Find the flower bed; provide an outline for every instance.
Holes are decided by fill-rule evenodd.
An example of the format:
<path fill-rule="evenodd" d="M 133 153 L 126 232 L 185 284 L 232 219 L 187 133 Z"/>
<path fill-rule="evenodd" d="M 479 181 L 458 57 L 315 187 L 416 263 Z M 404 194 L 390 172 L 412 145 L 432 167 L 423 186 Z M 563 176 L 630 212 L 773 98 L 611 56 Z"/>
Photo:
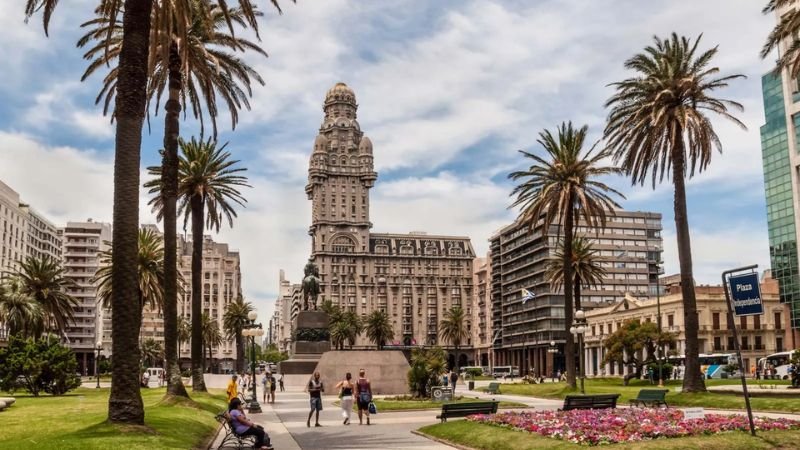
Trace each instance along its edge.
<path fill-rule="evenodd" d="M 476 415 L 468 417 L 468 420 L 536 433 L 544 436 L 587 445 L 595 445 L 710 434 L 731 431 L 749 431 L 748 418 L 743 415 L 732 415 L 706 414 L 704 419 L 684 419 L 683 411 L 676 409 L 660 409 L 626 408 L 622 409 L 556 411 L 538 411 L 508 412 L 489 415 Z M 777 430 L 800 429 L 800 421 L 780 419 L 754 418 L 757 430 Z"/>

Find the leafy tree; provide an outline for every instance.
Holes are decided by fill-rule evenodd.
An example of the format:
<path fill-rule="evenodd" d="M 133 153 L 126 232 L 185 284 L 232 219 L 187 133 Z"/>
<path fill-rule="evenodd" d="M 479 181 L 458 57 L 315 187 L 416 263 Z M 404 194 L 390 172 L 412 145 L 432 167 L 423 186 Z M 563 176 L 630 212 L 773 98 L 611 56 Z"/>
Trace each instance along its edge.
<path fill-rule="evenodd" d="M 459 371 L 459 359 L 458 355 L 459 349 L 464 340 L 468 338 L 466 323 L 466 316 L 464 311 L 460 306 L 456 306 L 444 313 L 444 319 L 439 322 L 439 335 L 444 342 L 449 342 L 454 346 L 456 355 L 455 360 L 456 365 L 455 370 L 457 374 Z"/>
<path fill-rule="evenodd" d="M 141 356 L 143 365 L 146 367 L 157 367 L 164 357 L 164 351 L 162 345 L 158 342 L 151 338 L 147 338 L 142 344 Z"/>
<path fill-rule="evenodd" d="M 38 397 L 41 392 L 57 395 L 61 395 L 80 386 L 80 378 L 76 375 L 77 361 L 74 354 L 70 348 L 61 345 L 56 337 L 49 337 L 37 340 L 31 338 L 25 339 L 12 334 L 6 348 L 0 348 L 0 390 L 12 392 L 21 387 Z"/>
<path fill-rule="evenodd" d="M 573 239 L 572 264 L 572 272 L 574 276 L 574 298 L 575 310 L 581 309 L 581 286 L 596 287 L 603 283 L 603 279 L 606 275 L 606 271 L 600 264 L 597 251 L 593 247 L 590 241 L 582 236 Z M 563 288 L 564 272 L 564 254 L 563 241 L 560 241 L 554 255 L 548 263 L 545 275 L 553 289 Z"/>
<path fill-rule="evenodd" d="M 203 356 L 202 327 L 201 319 L 202 311 L 202 257 L 204 220 L 207 228 L 219 231 L 224 217 L 232 228 L 236 214 L 234 203 L 243 206 L 246 201 L 237 188 L 248 185 L 246 177 L 239 174 L 246 168 L 234 167 L 239 161 L 229 159 L 231 155 L 225 149 L 227 143 L 217 148 L 217 142 L 211 138 L 206 141 L 198 141 L 193 136 L 190 141 L 180 141 L 181 154 L 179 158 L 178 183 L 178 214 L 184 214 L 184 229 L 191 218 L 192 238 L 192 278 L 191 282 L 192 322 L 192 387 L 194 391 L 205 391 L 202 363 Z M 150 167 L 149 172 L 156 177 L 145 185 L 154 196 L 150 203 L 155 211 L 163 210 L 163 202 L 161 177 L 162 167 Z"/>
<path fill-rule="evenodd" d="M 411 361 L 411 366 L 407 376 L 410 390 L 415 393 L 415 397 L 424 398 L 429 396 L 429 387 L 438 385 L 440 376 L 445 371 L 446 365 L 446 353 L 441 347 L 434 347 L 430 348 L 416 348 L 412 350 Z"/>
<path fill-rule="evenodd" d="M 61 336 L 74 320 L 74 310 L 79 304 L 78 300 L 67 293 L 68 288 L 74 287 L 75 283 L 71 280 L 64 277 L 64 271 L 59 260 L 46 256 L 42 258 L 29 257 L 20 263 L 19 269 L 14 272 L 13 277 L 17 280 L 19 292 L 32 298 L 38 303 L 44 313 L 45 321 L 45 326 L 48 331 L 57 331 Z"/>
<path fill-rule="evenodd" d="M 713 147 L 722 152 L 722 144 L 707 114 L 713 113 L 729 120 L 744 129 L 744 124 L 729 112 L 729 108 L 742 112 L 742 105 L 733 101 L 714 97 L 714 92 L 728 86 L 728 82 L 744 75 L 717 76 L 719 69 L 710 65 L 718 50 L 717 46 L 698 53 L 700 38 L 694 40 L 673 33 L 669 39 L 654 38 L 654 44 L 625 62 L 625 67 L 635 72 L 633 77 L 612 84 L 617 91 L 606 103 L 610 110 L 605 131 L 608 146 L 614 153 L 614 158 L 631 178 L 633 183 L 644 184 L 649 178 L 654 186 L 670 176 L 674 187 L 674 211 L 680 268 L 680 279 L 684 310 L 686 345 L 686 375 L 683 380 L 683 392 L 701 392 L 706 390 L 699 364 L 698 322 L 685 186 L 686 178 L 703 171 L 710 164 Z"/>
<path fill-rule="evenodd" d="M 800 73 L 800 39 L 797 38 L 800 34 L 800 11 L 796 8 L 790 8 L 781 14 L 779 21 L 773 28 L 768 36 L 760 54 L 763 59 L 769 57 L 772 52 L 777 49 L 780 42 L 784 41 L 788 41 L 788 46 L 782 49 L 777 60 L 777 70 L 788 69 L 791 78 L 797 78 Z M 766 7 L 763 9 L 763 13 L 773 15 L 777 10 L 793 3 L 793 0 L 769 0 Z"/>
<path fill-rule="evenodd" d="M 603 364 L 611 362 L 623 364 L 634 368 L 634 372 L 625 375 L 623 382 L 626 386 L 631 378 L 641 378 L 642 367 L 657 361 L 656 356 L 656 348 L 671 345 L 675 340 L 675 335 L 667 332 L 659 332 L 657 325 L 651 322 L 641 322 L 637 320 L 628 320 L 619 328 L 606 338 L 603 344 L 606 349 L 606 353 L 603 360 Z"/>
<path fill-rule="evenodd" d="M 236 300 L 228 305 L 223 316 L 223 326 L 227 339 L 234 339 L 237 353 L 236 364 L 236 372 L 241 374 L 244 370 L 244 353 L 245 351 L 242 333 L 244 326 L 249 324 L 248 314 L 253 310 L 253 305 L 249 302 L 245 302 L 243 297 L 239 295 Z"/>
<path fill-rule="evenodd" d="M 41 306 L 31 297 L 21 292 L 19 282 L 13 279 L 5 284 L 0 284 L 0 323 L 4 323 L 7 328 L 10 335 L 25 338 L 30 337 L 37 338 L 42 334 L 44 327 L 44 316 Z"/>
<path fill-rule="evenodd" d="M 223 341 L 223 337 L 217 322 L 216 319 L 211 318 L 208 314 L 203 313 L 201 317 L 201 321 L 202 339 L 208 351 L 208 371 L 210 372 L 213 366 L 213 356 L 212 352 L 214 347 L 221 345 Z M 205 361 L 203 361 L 203 365 L 205 366 Z"/>
<path fill-rule="evenodd" d="M 365 329 L 367 338 L 376 345 L 377 349 L 381 350 L 386 343 L 394 339 L 394 330 L 387 314 L 381 310 L 376 310 L 367 316 L 366 320 Z"/>
<path fill-rule="evenodd" d="M 604 148 L 595 153 L 596 143 L 587 152 L 583 150 L 588 130 L 587 125 L 576 130 L 570 122 L 561 124 L 555 137 L 549 130 L 540 131 L 538 142 L 546 151 L 548 160 L 520 149 L 523 156 L 532 160 L 530 167 L 526 170 L 511 172 L 509 179 L 520 182 L 510 194 L 518 196 L 511 206 L 521 206 L 520 220 L 532 229 L 543 219 L 542 229 L 548 233 L 554 223 L 558 223 L 558 234 L 563 235 L 563 283 L 565 314 L 565 352 L 567 380 L 571 387 L 576 388 L 575 348 L 573 338 L 569 330 L 573 323 L 573 303 L 574 279 L 571 261 L 573 252 L 574 232 L 577 220 L 583 219 L 585 225 L 596 229 L 605 227 L 607 213 L 620 207 L 609 194 L 625 198 L 622 194 L 598 180 L 598 178 L 619 173 L 619 168 L 602 165 L 611 154 Z"/>

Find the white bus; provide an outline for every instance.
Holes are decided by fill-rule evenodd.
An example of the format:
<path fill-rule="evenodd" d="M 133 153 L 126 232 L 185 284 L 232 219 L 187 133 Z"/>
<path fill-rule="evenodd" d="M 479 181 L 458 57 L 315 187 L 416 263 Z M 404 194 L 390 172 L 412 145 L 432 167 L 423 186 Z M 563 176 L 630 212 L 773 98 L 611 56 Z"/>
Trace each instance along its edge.
<path fill-rule="evenodd" d="M 518 366 L 495 366 L 492 371 L 492 376 L 495 378 L 508 378 L 519 377 L 520 372 Z"/>
<path fill-rule="evenodd" d="M 794 351 L 786 351 L 772 354 L 758 360 L 758 369 L 764 378 L 770 377 L 774 375 L 781 379 L 788 379 L 789 377 L 788 369 L 791 358 Z M 769 369 L 774 369 L 773 373 L 768 372 Z"/>
<path fill-rule="evenodd" d="M 706 379 L 722 378 L 723 369 L 727 365 L 732 365 L 737 364 L 737 358 L 735 353 L 715 353 L 713 354 L 700 354 L 698 358 L 702 373 Z M 668 362 L 674 366 L 679 366 L 678 378 L 683 378 L 685 369 L 685 355 L 671 356 L 667 358 Z M 739 372 L 734 372 L 729 376 L 736 376 Z"/>

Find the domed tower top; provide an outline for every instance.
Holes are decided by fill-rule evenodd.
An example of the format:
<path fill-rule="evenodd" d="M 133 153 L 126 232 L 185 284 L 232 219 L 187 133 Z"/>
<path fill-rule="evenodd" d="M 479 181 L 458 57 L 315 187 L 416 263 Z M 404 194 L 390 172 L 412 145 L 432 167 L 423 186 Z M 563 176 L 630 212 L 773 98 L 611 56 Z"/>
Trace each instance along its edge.
<path fill-rule="evenodd" d="M 355 94 L 353 90 L 344 83 L 339 82 L 330 89 L 327 92 L 323 107 L 323 109 L 326 114 L 326 118 L 337 117 L 346 117 L 350 119 L 355 119 L 357 106 Z"/>
<path fill-rule="evenodd" d="M 367 136 L 363 136 L 360 142 L 359 147 L 359 153 L 365 155 L 370 155 L 370 157 L 373 153 L 373 146 L 371 141 Z"/>

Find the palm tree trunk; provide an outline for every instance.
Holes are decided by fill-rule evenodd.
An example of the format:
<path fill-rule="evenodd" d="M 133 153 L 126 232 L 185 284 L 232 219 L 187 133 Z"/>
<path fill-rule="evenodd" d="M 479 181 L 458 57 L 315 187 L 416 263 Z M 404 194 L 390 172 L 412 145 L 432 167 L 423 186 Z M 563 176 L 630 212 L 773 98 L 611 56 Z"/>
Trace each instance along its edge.
<path fill-rule="evenodd" d="M 574 222 L 574 215 L 573 200 L 571 194 L 566 204 L 568 205 L 565 215 L 564 232 L 564 247 L 563 264 L 565 320 L 565 360 L 566 377 L 568 385 L 573 389 L 577 388 L 576 378 L 575 345 L 572 334 L 568 331 L 573 323 L 573 289 L 572 250 L 572 246 Z"/>
<path fill-rule="evenodd" d="M 125 0 L 123 16 L 123 40 L 118 66 L 118 79 L 115 109 L 115 116 L 117 121 L 115 143 L 112 263 L 114 269 L 112 273 L 112 380 L 107 420 L 117 423 L 144 424 L 144 411 L 139 385 L 139 353 L 138 340 L 139 330 L 136 320 L 139 310 L 138 305 L 130 300 L 137 297 L 138 287 L 138 270 L 137 266 L 141 136 L 147 98 L 146 91 L 150 27 L 152 0 Z"/>
<path fill-rule="evenodd" d="M 576 275 L 574 283 L 574 308 L 576 311 L 580 309 L 581 309 L 581 282 Z"/>
<path fill-rule="evenodd" d="M 681 129 L 676 132 L 677 139 L 673 153 L 673 181 L 675 189 L 674 196 L 674 216 L 677 236 L 680 271 L 681 290 L 683 299 L 686 344 L 685 353 L 685 373 L 683 381 L 683 392 L 705 392 L 706 388 L 700 371 L 698 334 L 699 324 L 694 286 L 693 271 L 686 199 L 685 184 L 685 158 L 683 138 L 683 130 Z"/>
<path fill-rule="evenodd" d="M 201 361 L 203 353 L 202 299 L 203 235 L 203 220 L 204 206 L 202 197 L 195 195 L 191 197 L 192 247 L 193 245 L 192 256 L 192 331 L 191 348 L 193 391 L 207 392 L 203 377 L 204 365 Z"/>

